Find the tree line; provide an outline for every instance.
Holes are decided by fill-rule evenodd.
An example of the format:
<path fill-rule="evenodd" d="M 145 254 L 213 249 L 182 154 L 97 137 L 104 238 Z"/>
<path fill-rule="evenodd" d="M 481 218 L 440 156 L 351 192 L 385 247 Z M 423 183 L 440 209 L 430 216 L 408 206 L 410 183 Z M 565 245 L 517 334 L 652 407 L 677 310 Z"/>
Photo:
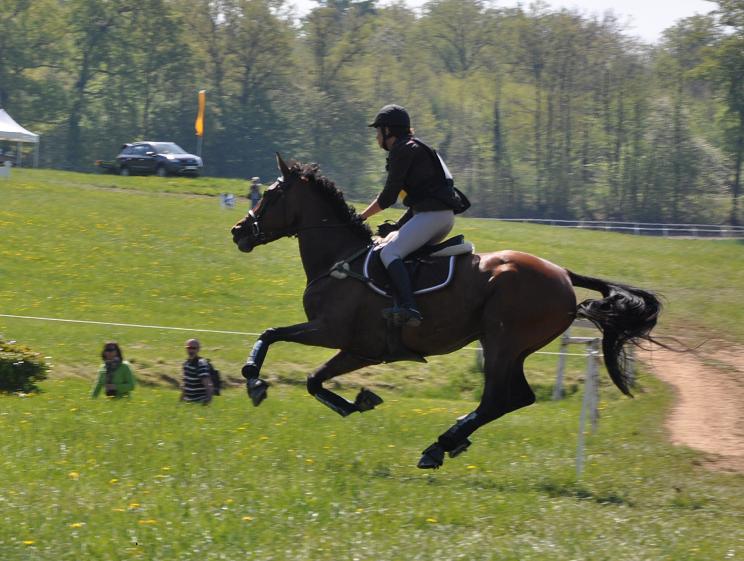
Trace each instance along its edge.
<path fill-rule="evenodd" d="M 300 19 L 280 0 L 0 0 L 0 105 L 31 131 L 42 133 L 42 164 L 56 168 L 90 170 L 94 160 L 113 157 L 122 142 L 144 139 L 174 140 L 190 151 L 195 149 L 194 122 L 198 89 L 208 90 L 203 154 L 207 173 L 222 176 L 274 176 L 273 152 L 301 160 L 314 161 L 354 199 L 367 199 L 377 192 L 384 178 L 384 158 L 366 125 L 380 106 L 392 101 L 409 107 L 417 133 L 443 153 L 459 187 L 471 197 L 474 213 L 484 216 L 738 223 L 744 151 L 744 7 L 740 0 L 711 1 L 711 13 L 683 19 L 667 30 L 658 45 L 647 45 L 628 35 L 614 16 L 591 16 L 537 2 L 528 7 L 500 8 L 484 0 L 432 0 L 416 13 L 401 3 L 381 6 L 374 0 L 324 0 Z"/>

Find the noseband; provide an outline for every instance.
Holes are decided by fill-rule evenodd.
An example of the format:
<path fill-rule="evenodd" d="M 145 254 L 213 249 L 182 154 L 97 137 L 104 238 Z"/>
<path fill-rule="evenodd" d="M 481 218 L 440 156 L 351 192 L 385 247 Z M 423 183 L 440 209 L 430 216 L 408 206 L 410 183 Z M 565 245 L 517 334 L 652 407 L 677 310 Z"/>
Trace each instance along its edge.
<path fill-rule="evenodd" d="M 284 186 L 281 181 L 277 181 L 274 187 L 267 190 L 267 191 L 258 207 L 258 213 L 251 209 L 246 216 L 245 225 L 249 226 L 252 235 L 254 239 L 254 245 L 262 245 L 270 242 L 285 236 L 295 236 L 298 232 L 298 228 L 287 228 L 268 233 L 263 230 L 260 222 L 263 213 L 261 212 L 267 205 L 271 199 L 277 196 L 283 196 L 284 192 L 283 188 Z"/>

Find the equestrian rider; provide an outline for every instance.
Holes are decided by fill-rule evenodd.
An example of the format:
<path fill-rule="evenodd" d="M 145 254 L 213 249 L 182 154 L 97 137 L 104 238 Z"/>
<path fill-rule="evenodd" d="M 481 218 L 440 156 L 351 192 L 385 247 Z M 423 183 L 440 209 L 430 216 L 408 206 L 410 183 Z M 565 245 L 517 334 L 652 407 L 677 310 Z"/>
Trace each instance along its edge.
<path fill-rule="evenodd" d="M 399 300 L 397 306 L 383 311 L 384 317 L 392 317 L 397 325 L 419 326 L 423 318 L 415 303 L 409 275 L 403 261 L 406 256 L 425 245 L 439 242 L 450 232 L 454 224 L 454 212 L 460 203 L 445 165 L 434 151 L 413 135 L 409 115 L 405 108 L 397 105 L 385 105 L 377 114 L 370 126 L 376 129 L 378 145 L 388 153 L 386 167 L 388 174 L 384 188 L 376 198 L 361 214 L 364 220 L 397 202 L 399 195 L 403 195 L 403 204 L 409 208 L 397 223 L 398 231 L 388 236 L 386 244 L 381 251 L 381 260 L 386 268 Z"/>

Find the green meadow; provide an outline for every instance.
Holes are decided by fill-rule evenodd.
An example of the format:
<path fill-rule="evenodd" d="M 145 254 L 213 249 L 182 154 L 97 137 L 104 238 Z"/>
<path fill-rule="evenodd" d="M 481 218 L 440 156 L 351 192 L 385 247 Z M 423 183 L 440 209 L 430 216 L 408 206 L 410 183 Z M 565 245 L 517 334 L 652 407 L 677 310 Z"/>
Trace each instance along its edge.
<path fill-rule="evenodd" d="M 710 473 L 697 465 L 697 454 L 665 444 L 661 423 L 670 395 L 653 380 L 636 400 L 618 399 L 614 389 L 603 390 L 602 417 L 598 433 L 588 438 L 586 474 L 578 482 L 573 469 L 580 398 L 576 395 L 560 403 L 545 402 L 507 416 L 476 433 L 471 449 L 436 472 L 423 472 L 414 466 L 423 447 L 472 404 L 460 401 L 398 397 L 393 391 L 384 394 L 388 401 L 375 411 L 342 419 L 297 388 L 279 385 L 260 408 L 252 408 L 242 391 L 230 390 L 209 407 L 178 404 L 175 391 L 162 388 L 139 388 L 129 400 L 85 399 L 89 385 L 73 378 L 48 381 L 42 394 L 26 398 L 0 397 L 2 442 L 0 499 L 0 557 L 4 560 L 276 560 L 554 560 L 704 560 L 741 558 L 744 538 L 742 476 Z"/>
<path fill-rule="evenodd" d="M 574 464 L 581 390 L 556 403 L 545 400 L 493 423 L 474 434 L 472 448 L 434 473 L 415 469 L 419 453 L 458 416 L 472 409 L 481 385 L 472 348 L 419 364 L 382 365 L 339 379 L 339 391 L 351 397 L 361 383 L 376 388 L 386 402 L 375 411 L 342 419 L 305 393 L 304 377 L 332 352 L 282 343 L 272 346 L 263 371 L 274 384 L 265 403 L 254 409 L 240 387 L 228 390 L 209 407 L 180 405 L 171 383 L 178 378 L 184 339 L 197 335 L 219 369 L 233 382 L 256 336 L 210 333 L 204 329 L 259 334 L 264 328 L 303 321 L 301 301 L 304 279 L 294 240 L 283 240 L 245 255 L 236 251 L 228 230 L 248 209 L 244 198 L 233 211 L 220 208 L 216 193 L 244 194 L 248 183 L 234 180 L 141 178 L 16 169 L 0 186 L 0 314 L 183 328 L 179 330 L 58 322 L 0 317 L 0 335 L 25 343 L 50 358 L 52 374 L 37 396 L 0 396 L 0 560 L 77 559 L 277 559 L 484 559 L 613 559 L 736 559 L 744 556 L 744 476 L 707 472 L 699 454 L 667 444 L 662 422 L 673 397 L 668 388 L 642 372 L 636 400 L 625 399 L 603 376 L 599 432 L 588 437 L 586 472 L 577 480 Z M 667 309 L 657 332 L 695 346 L 713 338 L 744 342 L 743 245 L 737 241 L 660 239 L 462 218 L 456 226 L 482 251 L 510 248 L 534 253 L 582 274 L 617 280 L 661 292 Z M 102 344 L 107 339 L 118 340 L 142 383 L 128 400 L 88 399 Z M 557 357 L 543 353 L 527 361 L 527 376 L 542 399 L 549 394 Z M 585 363 L 579 356 L 569 362 L 569 386 L 578 387 Z"/>

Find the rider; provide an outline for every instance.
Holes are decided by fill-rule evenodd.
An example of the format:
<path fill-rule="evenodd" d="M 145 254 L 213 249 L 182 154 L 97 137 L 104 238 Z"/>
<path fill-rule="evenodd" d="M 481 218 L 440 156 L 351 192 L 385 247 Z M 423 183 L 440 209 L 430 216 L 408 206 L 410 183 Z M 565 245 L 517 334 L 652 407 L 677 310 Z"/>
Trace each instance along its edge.
<path fill-rule="evenodd" d="M 450 232 L 454 224 L 454 210 L 458 209 L 460 202 L 455 192 L 448 170 L 436 153 L 413 135 L 409 115 L 405 108 L 392 104 L 381 107 L 370 127 L 376 128 L 378 145 L 388 153 L 386 168 L 388 175 L 384 188 L 376 198 L 360 215 L 366 219 L 395 203 L 399 196 L 403 195 L 403 204 L 409 208 L 396 225 L 399 232 L 389 237 L 381 252 L 381 259 L 387 270 L 399 299 L 399 306 L 384 310 L 383 315 L 394 319 L 395 323 L 414 327 L 420 325 L 423 318 L 415 303 L 409 275 L 403 261 L 406 256 L 426 244 L 439 242 Z"/>

